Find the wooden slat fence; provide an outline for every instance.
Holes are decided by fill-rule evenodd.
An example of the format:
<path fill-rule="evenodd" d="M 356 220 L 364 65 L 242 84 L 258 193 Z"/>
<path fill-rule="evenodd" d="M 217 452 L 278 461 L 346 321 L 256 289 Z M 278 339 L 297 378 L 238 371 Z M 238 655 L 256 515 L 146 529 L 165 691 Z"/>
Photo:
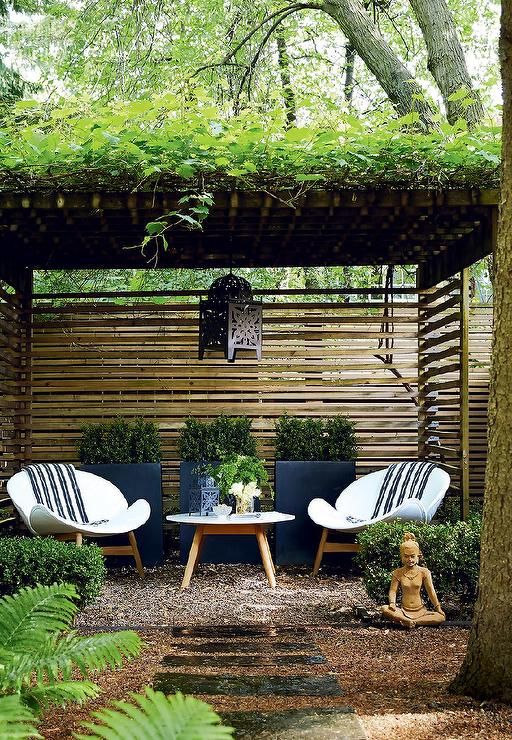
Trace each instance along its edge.
<path fill-rule="evenodd" d="M 356 422 L 360 449 L 357 470 L 360 475 L 396 460 L 416 458 L 418 441 L 418 314 L 421 302 L 416 294 L 403 301 L 391 302 L 375 291 L 365 294 L 363 303 L 341 296 L 334 302 L 305 295 L 287 296 L 285 302 L 264 301 L 264 355 L 260 362 L 249 356 L 229 365 L 218 357 L 197 360 L 198 307 L 189 294 L 127 304 L 103 302 L 35 300 L 33 318 L 33 412 L 32 423 L 34 460 L 77 460 L 76 445 L 82 423 L 112 419 L 119 415 L 127 417 L 143 416 L 158 422 L 163 442 L 164 495 L 168 509 L 177 507 L 178 482 L 177 435 L 187 415 L 209 420 L 219 414 L 250 416 L 260 445 L 260 452 L 270 464 L 273 459 L 273 424 L 283 412 L 306 417 L 345 413 Z M 471 374 L 472 493 L 480 494 L 485 454 L 486 366 L 477 365 Z M 472 314 L 473 359 L 486 363 L 488 355 L 490 309 L 475 307 Z M 451 421 L 457 401 L 456 388 L 448 387 L 443 388 L 443 417 Z M 447 427 L 446 443 L 456 445 L 456 425 Z M 446 382 L 431 377 L 427 383 Z"/>

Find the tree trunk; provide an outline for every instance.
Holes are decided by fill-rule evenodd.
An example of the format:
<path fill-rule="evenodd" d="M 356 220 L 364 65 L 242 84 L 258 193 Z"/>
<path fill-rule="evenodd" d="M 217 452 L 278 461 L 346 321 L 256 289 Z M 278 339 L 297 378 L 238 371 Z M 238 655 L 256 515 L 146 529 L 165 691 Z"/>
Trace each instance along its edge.
<path fill-rule="evenodd" d="M 491 380 L 489 399 L 489 446 L 486 474 L 479 589 L 473 624 L 465 659 L 460 671 L 452 686 L 454 691 L 478 697 L 512 702 L 512 509 L 511 482 L 512 476 L 512 394 L 510 390 L 512 386 L 512 0 L 502 0 L 502 20 L 500 50 L 504 100 L 502 194 L 494 268 L 494 290 L 495 320 L 493 338 Z"/>
<path fill-rule="evenodd" d="M 291 84 L 291 80 L 289 64 L 289 57 L 285 39 L 282 30 L 278 30 L 276 37 L 278 53 L 278 62 L 284 101 L 286 114 L 287 126 L 288 128 L 295 125 L 296 121 L 296 104 L 294 92 Z"/>
<path fill-rule="evenodd" d="M 414 80 L 413 76 L 403 64 L 382 36 L 362 4 L 360 0 L 323 0 L 321 8 L 335 20 L 357 53 L 376 78 L 401 116 L 417 111 L 425 128 L 431 128 L 433 124 L 433 110 L 425 99 L 423 91 Z"/>
<path fill-rule="evenodd" d="M 352 45 L 348 42 L 345 47 L 345 72 L 344 89 L 345 99 L 350 109 L 352 106 L 353 93 L 354 85 L 354 71 L 355 67 L 356 51 Z"/>
<path fill-rule="evenodd" d="M 448 121 L 452 124 L 459 118 L 465 119 L 470 127 L 482 120 L 484 112 L 478 91 L 475 90 L 467 68 L 463 50 L 456 29 L 453 17 L 445 0 L 409 0 L 411 6 L 421 29 L 428 53 L 427 67 L 433 76 L 442 95 L 446 109 Z M 467 107 L 462 100 L 450 100 L 450 96 L 461 89 L 467 90 L 467 97 L 475 101 Z"/>

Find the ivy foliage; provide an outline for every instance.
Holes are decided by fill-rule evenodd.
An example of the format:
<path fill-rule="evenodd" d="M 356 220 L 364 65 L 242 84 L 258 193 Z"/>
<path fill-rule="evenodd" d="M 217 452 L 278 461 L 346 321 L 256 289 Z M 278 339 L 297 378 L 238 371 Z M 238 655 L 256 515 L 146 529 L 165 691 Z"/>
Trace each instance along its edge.
<path fill-rule="evenodd" d="M 87 101 L 68 100 L 59 107 L 48 108 L 36 101 L 19 101 L 0 127 L 0 189 L 87 189 L 91 187 L 114 189 L 147 189 L 173 187 L 189 192 L 236 188 L 276 190 L 290 187 L 296 194 L 313 187 L 454 187 L 461 186 L 492 187 L 498 185 L 500 157 L 500 127 L 485 126 L 470 132 L 462 119 L 453 126 L 439 121 L 438 130 L 427 134 L 417 132 L 415 112 L 396 120 L 370 124 L 351 114 L 341 114 L 338 128 L 322 129 L 310 127 L 284 128 L 281 109 L 262 115 L 246 110 L 230 118 L 210 101 L 204 91 L 197 89 L 193 98 L 187 102 L 171 93 L 106 105 Z"/>

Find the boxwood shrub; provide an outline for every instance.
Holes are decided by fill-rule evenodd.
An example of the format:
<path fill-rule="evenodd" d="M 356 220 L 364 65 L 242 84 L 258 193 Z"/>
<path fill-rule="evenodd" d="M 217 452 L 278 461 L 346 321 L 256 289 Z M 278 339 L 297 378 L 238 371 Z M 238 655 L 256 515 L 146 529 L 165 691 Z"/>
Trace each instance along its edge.
<path fill-rule="evenodd" d="M 78 443 L 78 451 L 80 462 L 84 464 L 118 464 L 151 463 L 159 462 L 161 457 L 161 446 L 158 428 L 154 422 L 138 418 L 131 422 L 119 418 L 110 422 L 84 425 L 82 429 L 82 435 Z"/>
<path fill-rule="evenodd" d="M 341 415 L 318 419 L 309 418 L 305 419 L 283 415 L 276 421 L 275 454 L 276 460 L 293 461 L 345 461 L 354 460 L 357 456 L 357 443 L 354 423 L 346 417 Z"/>
<path fill-rule="evenodd" d="M 62 542 L 51 538 L 32 538 L 16 536 L 14 537 L 0 537 L 0 596 L 11 594 L 25 586 L 46 585 L 64 582 L 74 584 L 80 597 L 79 602 L 82 607 L 90 602 L 100 594 L 105 577 L 105 565 L 101 549 L 92 543 L 78 547 L 73 543 Z"/>
<path fill-rule="evenodd" d="M 405 530 L 414 533 L 419 543 L 423 558 L 420 562 L 432 571 L 435 588 L 439 598 L 454 598 L 464 604 L 472 604 L 476 597 L 479 568 L 481 520 L 478 516 L 474 516 L 467 522 L 433 524 L 405 523 L 401 522 L 376 524 L 369 527 L 358 535 L 357 540 L 362 548 L 356 557 L 362 571 L 364 585 L 369 596 L 380 604 L 387 603 L 391 572 L 401 566 L 399 548 Z"/>
<path fill-rule="evenodd" d="M 244 416 L 234 417 L 221 415 L 210 422 L 204 422 L 190 416 L 181 431 L 178 440 L 178 453 L 182 461 L 208 461 L 223 460 L 230 455 L 237 454 L 252 457 L 256 456 L 256 441 L 251 432 L 252 420 Z"/>

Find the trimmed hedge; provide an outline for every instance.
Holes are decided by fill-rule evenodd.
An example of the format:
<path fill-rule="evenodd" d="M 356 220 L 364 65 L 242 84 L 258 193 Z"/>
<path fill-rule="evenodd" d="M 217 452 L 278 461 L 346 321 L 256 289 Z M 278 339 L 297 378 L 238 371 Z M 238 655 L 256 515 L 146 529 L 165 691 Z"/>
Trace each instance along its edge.
<path fill-rule="evenodd" d="M 275 424 L 275 454 L 276 460 L 291 461 L 343 461 L 354 460 L 357 456 L 357 443 L 354 422 L 342 415 L 334 416 L 323 419 L 305 419 L 289 416 L 285 414 L 278 419 Z"/>
<path fill-rule="evenodd" d="M 78 443 L 78 452 L 81 463 L 86 464 L 115 464 L 152 463 L 159 462 L 161 458 L 161 447 L 158 426 L 153 422 L 138 418 L 131 422 L 119 418 L 110 422 L 84 425 L 82 429 L 82 436 Z"/>
<path fill-rule="evenodd" d="M 414 533 L 419 543 L 423 558 L 420 562 L 431 570 L 436 591 L 439 598 L 454 597 L 466 604 L 473 603 L 476 598 L 479 568 L 481 519 L 475 515 L 467 522 L 460 521 L 455 524 L 425 524 L 396 522 L 375 524 L 358 534 L 357 541 L 362 547 L 356 558 L 362 569 L 364 585 L 369 596 L 380 604 L 387 604 L 391 572 L 401 566 L 399 548 L 405 530 Z"/>
<path fill-rule="evenodd" d="M 0 537 L 0 596 L 11 594 L 26 586 L 49 585 L 56 583 L 70 583 L 75 586 L 79 595 L 79 604 L 83 606 L 95 599 L 100 593 L 104 582 L 106 570 L 101 548 L 91 543 L 77 548 L 75 544 L 58 541 L 52 538 L 32 538 L 15 536 L 17 537 Z"/>
<path fill-rule="evenodd" d="M 180 459 L 184 461 L 223 461 L 227 457 L 234 454 L 252 457 L 256 456 L 256 441 L 251 434 L 251 419 L 244 416 L 234 417 L 221 415 L 210 422 L 204 422 L 192 417 L 187 418 L 184 426 L 180 431 L 177 448 Z"/>

